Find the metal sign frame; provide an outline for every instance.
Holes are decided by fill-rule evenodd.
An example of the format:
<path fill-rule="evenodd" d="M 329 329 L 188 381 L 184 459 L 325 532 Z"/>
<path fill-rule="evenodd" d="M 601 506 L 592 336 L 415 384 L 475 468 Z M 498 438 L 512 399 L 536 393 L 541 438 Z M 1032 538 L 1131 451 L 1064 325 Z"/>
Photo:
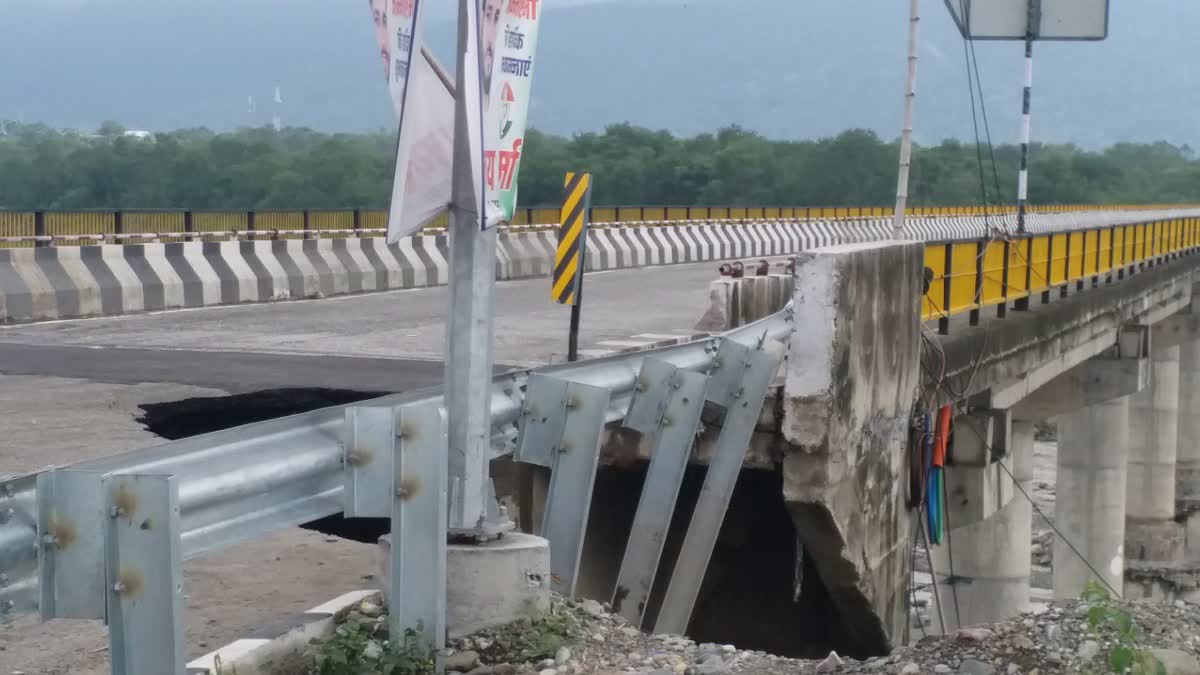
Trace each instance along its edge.
<path fill-rule="evenodd" d="M 1099 41 L 1107 38 L 1110 16 L 1110 0 L 944 0 L 952 19 L 965 39 L 997 41 L 1023 41 L 1032 34 L 1032 39 L 1040 41 Z M 1077 24 L 1097 24 L 1069 31 L 1063 29 L 1064 24 L 1073 26 Z M 1028 19 L 1030 15 L 1036 16 L 1037 25 L 1033 31 L 1028 30 Z M 1103 17 L 1090 16 L 1086 13 L 1103 11 Z M 973 14 L 977 8 L 985 14 Z"/>

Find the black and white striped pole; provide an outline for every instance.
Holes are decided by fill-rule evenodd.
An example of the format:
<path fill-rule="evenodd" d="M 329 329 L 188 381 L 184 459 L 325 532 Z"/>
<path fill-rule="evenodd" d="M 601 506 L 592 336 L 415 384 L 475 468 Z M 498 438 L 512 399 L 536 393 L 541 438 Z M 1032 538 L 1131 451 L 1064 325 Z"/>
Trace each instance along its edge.
<path fill-rule="evenodd" d="M 1019 167 L 1017 204 L 1018 216 L 1018 233 L 1026 233 L 1026 216 L 1028 193 L 1028 161 L 1031 136 L 1031 96 L 1033 73 L 1033 44 L 1040 21 L 1040 0 L 1028 0 L 1025 40 L 1024 77 L 1023 88 L 1023 104 L 1020 134 L 1020 162 Z"/>
<path fill-rule="evenodd" d="M 901 137 L 899 167 L 895 208 L 893 216 L 893 239 L 904 239 L 904 225 L 909 189 L 912 146 L 913 121 L 918 54 L 919 0 L 911 0 L 908 36 L 907 82 L 905 90 L 904 119 Z"/>

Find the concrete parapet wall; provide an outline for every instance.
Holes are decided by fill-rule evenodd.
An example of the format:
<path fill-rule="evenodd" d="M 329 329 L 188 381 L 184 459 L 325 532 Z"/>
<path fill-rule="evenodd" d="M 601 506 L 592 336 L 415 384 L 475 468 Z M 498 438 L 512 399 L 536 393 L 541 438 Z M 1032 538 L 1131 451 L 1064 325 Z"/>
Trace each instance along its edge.
<path fill-rule="evenodd" d="M 0 324 L 123 314 L 162 310 L 321 297 L 364 292 L 443 285 L 448 281 L 449 242 L 446 236 L 411 236 L 390 247 L 380 238 L 304 240 L 205 242 L 22 249 L 0 249 Z M 598 270 L 788 254 L 823 243 L 830 239 L 853 240 L 876 235 L 873 231 L 845 230 L 815 232 L 798 224 L 599 228 L 589 233 L 587 269 Z M 498 240 L 496 275 L 501 280 L 546 276 L 550 274 L 557 237 L 553 232 L 502 233 Z"/>
<path fill-rule="evenodd" d="M 864 649 L 883 652 L 904 637 L 907 605 L 904 598 L 908 568 L 909 536 L 904 451 L 918 378 L 921 335 L 919 298 L 922 285 L 923 249 L 919 244 L 893 242 L 830 247 L 801 254 L 797 260 L 793 306 L 796 328 L 791 341 L 783 399 L 782 434 L 788 445 L 784 458 L 784 496 L 806 556 L 810 558 L 844 622 Z"/>
<path fill-rule="evenodd" d="M 448 241 L 445 235 L 415 235 L 389 247 L 379 238 L 300 240 L 199 242 L 0 250 L 0 324 L 305 298 L 446 284 L 448 275 Z M 792 254 L 822 246 L 883 240 L 891 236 L 891 219 L 825 221 L 771 220 L 758 223 L 596 228 L 588 235 L 588 271 Z M 496 264 L 498 280 L 546 276 L 551 272 L 556 236 L 552 231 L 501 232 Z M 1029 231 L 1038 232 L 1194 215 L 1183 210 L 1035 214 L 1030 217 Z M 982 236 L 1003 219 L 995 215 L 987 219 L 980 217 L 908 218 L 906 230 L 914 241 Z"/>

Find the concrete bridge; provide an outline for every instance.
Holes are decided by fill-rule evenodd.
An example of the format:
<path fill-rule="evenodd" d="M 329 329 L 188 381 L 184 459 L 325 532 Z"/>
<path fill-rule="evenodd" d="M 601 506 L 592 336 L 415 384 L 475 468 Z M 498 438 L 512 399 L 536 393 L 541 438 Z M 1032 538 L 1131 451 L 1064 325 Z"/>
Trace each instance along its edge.
<path fill-rule="evenodd" d="M 1200 431 L 1194 409 L 1200 397 L 1200 318 L 1194 308 L 1198 224 L 1191 218 L 1029 237 L 1004 236 L 936 245 L 887 242 L 820 249 L 799 255 L 795 273 L 795 327 L 775 410 L 783 497 L 805 561 L 816 572 L 846 631 L 836 642 L 879 650 L 906 635 L 913 547 L 919 540 L 925 497 L 913 487 L 913 464 L 922 460 L 911 429 L 914 417 L 948 405 L 953 422 L 940 497 L 944 536 L 930 560 L 945 629 L 994 621 L 1017 614 L 1030 606 L 1033 451 L 1035 424 L 1058 422 L 1057 502 L 1049 517 L 1055 525 L 1053 595 L 1076 598 L 1091 580 L 1129 597 L 1194 598 L 1200 561 L 1200 520 L 1195 519 L 1200 461 Z"/>
<path fill-rule="evenodd" d="M 684 624 L 694 637 L 795 654 L 835 648 L 848 654 L 878 654 L 907 637 L 913 552 L 919 537 L 926 468 L 912 431 L 913 417 L 949 406 L 955 426 L 944 469 L 944 537 L 929 559 L 947 629 L 1013 615 L 1030 603 L 1033 425 L 1050 418 L 1059 424 L 1058 499 L 1052 518 L 1061 534 L 1055 545 L 1053 591 L 1074 597 L 1091 577 L 1121 592 L 1168 598 L 1188 595 L 1200 543 L 1187 538 L 1200 465 L 1195 427 L 1177 415 L 1200 396 L 1200 349 L 1192 307 L 1200 237 L 1200 212 L 1160 210 L 1054 215 L 1033 222 L 1032 235 L 1014 235 L 1008 217 L 929 223 L 921 241 L 885 241 L 885 222 L 835 223 L 838 244 L 804 239 L 811 225 L 776 223 L 760 226 L 771 246 L 741 230 L 691 229 L 708 247 L 664 244 L 655 258 L 633 247 L 647 233 L 614 233 L 629 246 L 612 259 L 645 263 L 722 259 L 736 236 L 755 254 L 796 254 L 792 276 L 719 280 L 711 289 L 710 330 L 742 324 L 779 309 L 791 287 L 788 330 L 771 329 L 771 341 L 782 334 L 787 356 L 752 432 L 712 553 L 700 568 L 702 583 Z M 578 595 L 614 600 L 617 574 L 655 444 L 624 427 L 626 392 L 608 407 L 579 572 Z M 692 507 L 704 497 L 706 469 L 718 452 L 721 418 L 706 412 L 682 482 L 676 518 L 664 536 L 663 581 L 671 578 L 668 562 L 680 552 Z M 225 457 L 232 467 L 261 445 L 280 463 L 291 453 L 273 430 L 278 420 L 141 452 L 139 461 L 161 456 L 163 467 L 206 444 L 237 442 L 240 450 Z M 329 430 L 341 422 L 340 410 L 319 412 L 320 431 L 307 440 L 322 455 L 321 494 L 303 513 L 328 516 L 340 478 Z M 157 347 L 212 339 L 177 330 L 204 321 L 157 315 L 96 322 L 96 326 L 159 326 Z M 28 576 L 31 561 L 20 518 L 0 524 L 0 562 Z M 514 463 L 500 456 L 491 465 L 500 497 L 523 497 Z M 161 249 L 169 267 L 248 248 L 234 247 Z M 60 340 L 75 327 L 14 327 L 9 334 L 38 342 Z M 0 588 L 0 605 L 29 612 L 31 582 Z M 222 282 L 211 261 L 217 301 L 231 288 L 257 299 L 252 281 Z M 70 267 L 55 259 L 72 282 L 101 278 L 90 264 Z M 652 628 L 664 595 L 660 587 L 646 597 L 645 625 Z M 215 464 L 178 467 L 181 482 L 208 477 Z M 536 479 L 521 513 L 531 523 L 540 504 Z M 134 268 L 135 284 L 149 268 L 162 288 L 166 267 Z M 30 500 L 27 480 L 15 482 L 18 508 Z M 708 348 L 691 352 L 678 363 L 706 362 Z M 57 284 L 43 271 L 42 298 L 53 295 Z M 91 463 L 110 471 L 125 461 L 119 456 Z M 636 358 L 620 370 L 633 381 L 641 363 Z M 265 331 L 241 342 L 267 344 Z M 328 262 L 322 279 L 341 279 Z M 681 266 L 678 282 L 696 283 Z M 658 231 L 659 242 L 680 239 Z"/>

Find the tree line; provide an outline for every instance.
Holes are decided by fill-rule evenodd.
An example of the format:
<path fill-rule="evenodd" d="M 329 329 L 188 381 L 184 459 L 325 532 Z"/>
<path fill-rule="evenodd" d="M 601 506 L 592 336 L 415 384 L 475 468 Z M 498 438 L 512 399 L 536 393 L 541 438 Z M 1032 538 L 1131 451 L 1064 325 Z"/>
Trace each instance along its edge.
<path fill-rule="evenodd" d="M 394 147 L 394 133 L 327 133 L 301 128 L 250 128 L 220 133 L 201 128 L 154 134 L 132 134 L 111 121 L 93 133 L 53 129 L 44 125 L 0 122 L 0 209 L 222 209 L 385 208 L 389 199 Z M 587 170 L 595 174 L 593 205 L 888 206 L 894 204 L 898 146 L 869 131 L 854 129 L 830 138 L 799 141 L 772 140 L 735 126 L 688 138 L 619 123 L 600 132 L 564 137 L 529 130 L 519 179 L 521 206 L 555 205 L 561 197 L 562 176 L 567 171 Z M 1200 165 L 1191 148 L 1160 142 L 1151 144 L 1120 143 L 1096 152 L 1068 144 L 1043 144 L 1032 147 L 1030 199 L 1034 204 L 1200 202 Z M 982 147 L 947 139 L 937 145 L 919 146 L 914 150 L 910 194 L 911 205 L 1012 204 L 1015 199 L 1018 152 L 1015 146 Z"/>

